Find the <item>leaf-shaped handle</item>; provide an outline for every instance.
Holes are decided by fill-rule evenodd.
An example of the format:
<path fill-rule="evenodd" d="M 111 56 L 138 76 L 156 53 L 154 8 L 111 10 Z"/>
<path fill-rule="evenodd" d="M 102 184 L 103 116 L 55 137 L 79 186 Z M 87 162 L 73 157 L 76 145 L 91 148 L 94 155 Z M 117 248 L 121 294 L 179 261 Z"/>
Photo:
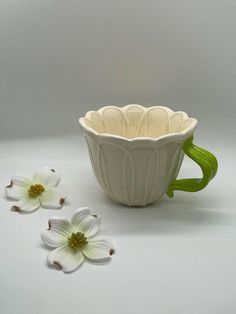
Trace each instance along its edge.
<path fill-rule="evenodd" d="M 208 151 L 193 144 L 193 136 L 184 141 L 183 149 L 186 155 L 187 155 L 200 166 L 203 174 L 203 178 L 194 178 L 175 180 L 170 184 L 167 191 L 167 195 L 170 197 L 174 197 L 174 190 L 181 190 L 191 192 L 196 192 L 203 189 L 208 185 L 209 181 L 213 179 L 217 172 L 218 167 L 218 163 L 216 158 L 213 154 Z"/>

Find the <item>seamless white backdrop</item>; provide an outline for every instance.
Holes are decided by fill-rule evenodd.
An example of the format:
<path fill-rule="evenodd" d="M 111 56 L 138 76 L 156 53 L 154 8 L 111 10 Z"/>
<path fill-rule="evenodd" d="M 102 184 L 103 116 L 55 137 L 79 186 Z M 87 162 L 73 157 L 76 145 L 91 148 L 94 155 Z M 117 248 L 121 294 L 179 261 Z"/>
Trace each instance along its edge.
<path fill-rule="evenodd" d="M 73 0 L 69 1 L 59 0 L 43 0 L 39 1 L 23 0 L 0 0 L 0 138 L 6 138 L 38 136 L 52 134 L 62 134 L 78 132 L 77 118 L 90 109 L 94 109 L 103 105 L 136 103 L 147 104 L 165 104 L 177 110 L 183 110 L 200 119 L 202 131 L 208 128 L 210 135 L 214 136 L 217 131 L 217 125 L 223 123 L 232 131 L 232 123 L 235 119 L 236 49 L 235 31 L 236 27 L 236 2 L 232 0 L 149 0 L 145 1 L 139 0 Z"/>
<path fill-rule="evenodd" d="M 0 189 L 2 196 L 0 200 L 0 314 L 144 314 L 236 314 L 236 239 L 235 166 L 236 152 L 235 148 L 236 24 L 236 2 L 231 0 L 22 0 L 0 0 Z M 219 161 L 219 171 L 213 182 L 205 189 L 197 193 L 176 192 L 173 200 L 164 197 L 162 201 L 145 208 L 129 208 L 116 204 L 106 197 L 99 187 L 92 172 L 84 139 L 77 134 L 80 130 L 77 119 L 87 111 L 105 105 L 124 105 L 130 103 L 169 105 L 173 110 L 183 110 L 200 121 L 194 142 L 215 153 Z M 55 215 L 70 217 L 76 208 L 89 205 L 93 212 L 102 215 L 102 233 L 113 241 L 117 250 L 111 264 L 99 266 L 86 263 L 78 272 L 68 275 L 46 266 L 47 249 L 43 247 L 39 235 L 47 226 L 47 219 Z M 68 193 L 68 204 L 59 211 L 41 209 L 32 214 L 22 215 L 9 211 L 11 204 L 4 197 L 4 188 L 12 176 L 20 172 L 30 175 L 46 164 L 62 172 L 62 184 Z M 195 177 L 202 174 L 196 164 L 186 158 L 181 168 L 180 177 Z"/>

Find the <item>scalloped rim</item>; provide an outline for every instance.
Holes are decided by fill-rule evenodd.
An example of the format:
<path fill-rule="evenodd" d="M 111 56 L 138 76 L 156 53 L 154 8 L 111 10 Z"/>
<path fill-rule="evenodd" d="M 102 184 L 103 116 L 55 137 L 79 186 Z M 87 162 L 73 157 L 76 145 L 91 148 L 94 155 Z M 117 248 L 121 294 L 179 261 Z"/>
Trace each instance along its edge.
<path fill-rule="evenodd" d="M 102 107 L 96 111 L 88 111 L 85 115 L 84 117 L 79 118 L 79 122 L 83 129 L 99 137 L 110 138 L 114 138 L 127 141 L 127 142 L 131 142 L 143 140 L 154 141 L 158 141 L 165 138 L 168 139 L 173 137 L 177 139 L 183 139 L 187 138 L 191 135 L 192 135 L 197 126 L 198 122 L 199 121 L 195 118 L 189 117 L 187 113 L 183 111 L 174 111 L 168 107 L 166 106 L 155 106 L 145 107 L 141 105 L 137 104 L 130 104 L 122 107 L 116 106 L 106 106 Z M 168 114 L 169 116 L 175 113 L 179 113 L 183 114 L 186 118 L 192 119 L 192 122 L 189 127 L 187 127 L 184 131 L 180 132 L 176 132 L 168 134 L 158 137 L 139 137 L 127 138 L 123 136 L 117 135 L 110 133 L 100 133 L 96 131 L 92 128 L 88 126 L 85 120 L 85 119 L 89 119 L 90 115 L 95 112 L 99 114 L 102 114 L 104 110 L 108 109 L 108 108 L 121 110 L 122 112 L 127 111 L 127 110 L 132 107 L 139 107 L 146 112 L 156 108 L 160 108 L 165 110 Z"/>

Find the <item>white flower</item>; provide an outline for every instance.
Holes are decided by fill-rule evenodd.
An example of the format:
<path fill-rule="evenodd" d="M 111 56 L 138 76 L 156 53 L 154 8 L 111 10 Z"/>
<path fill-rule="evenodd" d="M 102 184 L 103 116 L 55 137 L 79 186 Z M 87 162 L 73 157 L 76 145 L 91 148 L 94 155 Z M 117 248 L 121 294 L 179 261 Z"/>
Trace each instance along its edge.
<path fill-rule="evenodd" d="M 100 217 L 96 215 L 91 215 L 90 211 L 87 207 L 83 208 L 77 209 L 70 222 L 67 219 L 55 217 L 49 220 L 49 228 L 41 234 L 41 238 L 46 245 L 54 250 L 50 251 L 48 255 L 48 264 L 51 266 L 55 266 L 61 269 L 65 272 L 71 272 L 76 270 L 83 262 L 86 257 L 89 261 L 102 262 L 109 260 L 114 253 L 114 249 L 110 242 L 102 238 L 94 237 L 100 231 Z"/>
<path fill-rule="evenodd" d="M 30 212 L 36 210 L 40 205 L 45 208 L 51 208 L 58 209 L 62 207 L 65 201 L 65 196 L 56 188 L 59 183 L 60 179 L 60 175 L 53 169 L 47 168 L 49 167 L 44 167 L 41 171 L 35 174 L 32 179 L 27 178 L 20 176 L 13 177 L 9 185 L 5 187 L 5 194 L 8 199 L 18 201 L 13 207 L 12 205 L 12 210 L 20 212 Z"/>

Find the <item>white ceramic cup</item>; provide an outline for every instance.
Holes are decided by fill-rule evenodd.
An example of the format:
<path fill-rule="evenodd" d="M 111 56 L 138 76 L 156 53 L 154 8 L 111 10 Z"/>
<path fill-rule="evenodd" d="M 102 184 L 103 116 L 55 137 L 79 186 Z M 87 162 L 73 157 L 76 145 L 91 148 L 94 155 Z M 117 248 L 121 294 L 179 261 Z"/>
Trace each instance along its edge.
<path fill-rule="evenodd" d="M 83 117 L 79 119 L 88 147 L 90 158 L 95 175 L 102 188 L 114 201 L 130 206 L 144 206 L 160 199 L 167 191 L 168 187 L 176 178 L 183 160 L 184 155 L 183 146 L 185 141 L 192 136 L 197 124 L 197 119 L 189 117 L 186 113 L 181 111 L 175 112 L 167 107 L 161 106 L 145 107 L 134 104 L 123 107 L 108 106 L 102 108 L 97 111 L 90 111 Z"/>

